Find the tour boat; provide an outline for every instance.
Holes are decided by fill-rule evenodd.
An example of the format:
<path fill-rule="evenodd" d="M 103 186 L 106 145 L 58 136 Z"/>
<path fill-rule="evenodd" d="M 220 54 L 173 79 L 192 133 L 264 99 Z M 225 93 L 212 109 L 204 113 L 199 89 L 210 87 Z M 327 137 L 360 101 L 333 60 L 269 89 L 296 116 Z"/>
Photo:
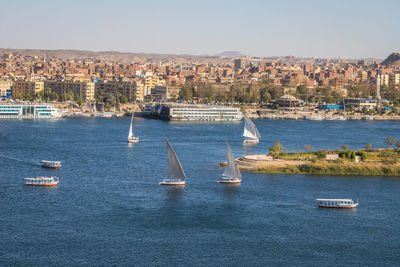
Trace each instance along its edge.
<path fill-rule="evenodd" d="M 238 167 L 233 154 L 228 144 L 226 144 L 227 146 L 227 164 L 224 173 L 222 174 L 222 178 L 218 182 L 218 183 L 229 184 L 240 184 L 241 182 L 241 175 Z"/>
<path fill-rule="evenodd" d="M 61 162 L 59 161 L 52 161 L 42 160 L 41 163 L 41 167 L 45 168 L 56 169 L 60 169 L 61 167 Z"/>
<path fill-rule="evenodd" d="M 259 143 L 259 139 L 261 136 L 259 133 L 258 129 L 256 127 L 249 117 L 245 114 L 244 115 L 244 129 L 243 136 L 247 138 L 249 138 L 243 141 L 243 143 Z"/>
<path fill-rule="evenodd" d="M 26 185 L 33 186 L 57 186 L 57 185 L 59 182 L 59 177 L 53 176 L 55 177 L 40 177 L 28 178 L 24 178 L 25 182 Z"/>
<path fill-rule="evenodd" d="M 138 143 L 139 141 L 139 137 L 135 137 L 133 134 L 132 125 L 133 124 L 134 110 L 133 110 L 131 118 L 130 127 L 128 137 L 128 143 Z"/>
<path fill-rule="evenodd" d="M 318 207 L 323 208 L 332 208 L 351 209 L 355 208 L 359 205 L 358 200 L 356 204 L 352 199 L 317 199 L 318 205 Z"/>
<path fill-rule="evenodd" d="M 159 184 L 160 185 L 175 186 L 184 186 L 186 177 L 181 164 L 177 157 L 176 153 L 167 139 L 165 139 L 166 141 L 168 153 L 168 163 L 167 178 L 163 179 Z"/>

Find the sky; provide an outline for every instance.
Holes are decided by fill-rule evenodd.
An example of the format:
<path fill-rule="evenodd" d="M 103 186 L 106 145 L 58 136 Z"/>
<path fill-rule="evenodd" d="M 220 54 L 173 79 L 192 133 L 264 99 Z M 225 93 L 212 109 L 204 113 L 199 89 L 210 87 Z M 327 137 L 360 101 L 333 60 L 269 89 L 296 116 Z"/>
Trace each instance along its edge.
<path fill-rule="evenodd" d="M 287 0 L 283 1 L 231 0 L 170 0 L 166 1 L 144 0 L 138 1 L 106 0 L 34 0 L 0 0 L 0 48 L 40 49 L 73 49 L 97 51 L 118 51 L 122 52 L 172 54 L 213 55 L 226 51 L 238 51 L 246 55 L 263 57 L 278 56 L 349 58 L 372 58 L 383 59 L 393 52 L 400 52 L 400 0 Z"/>

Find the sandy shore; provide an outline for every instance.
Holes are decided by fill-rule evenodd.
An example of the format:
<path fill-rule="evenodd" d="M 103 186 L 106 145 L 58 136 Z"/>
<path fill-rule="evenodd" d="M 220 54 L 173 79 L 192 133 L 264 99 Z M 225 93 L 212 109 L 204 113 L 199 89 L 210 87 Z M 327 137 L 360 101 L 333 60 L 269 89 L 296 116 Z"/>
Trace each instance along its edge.
<path fill-rule="evenodd" d="M 238 166 L 241 171 L 257 171 L 261 169 L 268 169 L 266 168 L 276 169 L 285 168 L 291 166 L 297 166 L 302 165 L 306 163 L 305 161 L 293 160 L 287 160 L 277 159 L 273 160 L 271 156 L 265 155 L 247 155 L 236 159 Z M 224 167 L 227 162 L 223 162 L 219 164 Z"/>

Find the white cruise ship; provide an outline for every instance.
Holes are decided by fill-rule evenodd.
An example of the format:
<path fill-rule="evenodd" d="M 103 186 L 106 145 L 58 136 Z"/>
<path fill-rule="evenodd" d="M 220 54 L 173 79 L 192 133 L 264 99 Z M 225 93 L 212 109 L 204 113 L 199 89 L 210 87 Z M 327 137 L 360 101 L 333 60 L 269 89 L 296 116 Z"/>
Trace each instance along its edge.
<path fill-rule="evenodd" d="M 58 109 L 56 109 L 53 105 L 47 104 L 37 104 L 27 103 L 29 104 L 21 103 L 0 103 L 0 119 L 12 119 L 16 118 L 27 119 L 38 119 L 45 118 L 43 119 L 56 118 L 60 118 L 61 114 Z"/>
<path fill-rule="evenodd" d="M 188 106 L 171 106 L 169 109 L 169 119 L 172 120 L 195 121 L 238 121 L 242 119 L 243 115 L 239 108 L 231 107 L 216 106 L 196 105 L 190 105 Z"/>

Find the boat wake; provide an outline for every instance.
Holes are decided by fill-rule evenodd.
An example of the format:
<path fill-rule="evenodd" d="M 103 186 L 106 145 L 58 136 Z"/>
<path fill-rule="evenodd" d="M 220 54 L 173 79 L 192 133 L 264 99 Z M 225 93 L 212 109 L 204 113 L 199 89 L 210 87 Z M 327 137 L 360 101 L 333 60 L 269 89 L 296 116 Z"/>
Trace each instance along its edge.
<path fill-rule="evenodd" d="M 40 168 L 41 164 L 39 162 L 35 162 L 31 161 L 23 160 L 16 158 L 5 155 L 0 154 L 0 157 L 7 159 L 16 161 L 32 165 L 33 166 L 39 166 Z"/>

